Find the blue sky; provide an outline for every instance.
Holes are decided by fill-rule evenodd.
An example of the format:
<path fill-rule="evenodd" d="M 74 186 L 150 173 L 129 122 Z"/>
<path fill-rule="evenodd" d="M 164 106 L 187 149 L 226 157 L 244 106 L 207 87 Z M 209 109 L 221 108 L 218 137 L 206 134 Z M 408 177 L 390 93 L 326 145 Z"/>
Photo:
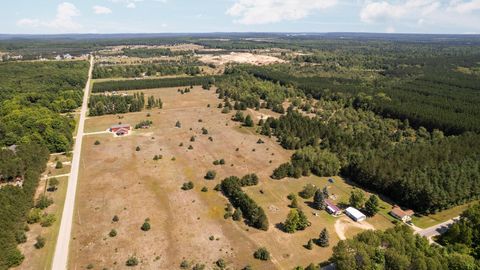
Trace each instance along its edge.
<path fill-rule="evenodd" d="M 354 0 L 350 1 L 342 0 L 14 0 L 4 0 L 2 4 L 2 15 L 0 19 L 0 33 L 19 34 L 90 33 L 151 33 L 174 32 L 322 32 L 384 32 L 407 33 L 480 33 L 480 0 Z"/>

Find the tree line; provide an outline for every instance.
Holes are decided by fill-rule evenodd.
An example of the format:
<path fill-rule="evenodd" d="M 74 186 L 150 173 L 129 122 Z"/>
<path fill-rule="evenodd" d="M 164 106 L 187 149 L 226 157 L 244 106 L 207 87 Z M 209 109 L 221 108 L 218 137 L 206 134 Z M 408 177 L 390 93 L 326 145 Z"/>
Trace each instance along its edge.
<path fill-rule="evenodd" d="M 150 89 L 155 88 L 160 88 L 173 87 L 212 84 L 217 80 L 221 78 L 220 76 L 199 76 L 197 77 L 180 77 L 174 78 L 152 79 L 130 80 L 112 81 L 98 82 L 93 85 L 92 92 L 107 92 L 125 90 Z"/>
<path fill-rule="evenodd" d="M 154 76 L 159 75 L 163 76 L 170 75 L 181 75 L 183 74 L 193 76 L 197 75 L 201 73 L 201 69 L 197 66 L 172 64 L 168 63 L 169 64 L 152 64 L 130 65 L 95 65 L 92 75 L 94 79 L 105 78 L 117 78 L 115 77 L 132 78 L 146 76 Z"/>

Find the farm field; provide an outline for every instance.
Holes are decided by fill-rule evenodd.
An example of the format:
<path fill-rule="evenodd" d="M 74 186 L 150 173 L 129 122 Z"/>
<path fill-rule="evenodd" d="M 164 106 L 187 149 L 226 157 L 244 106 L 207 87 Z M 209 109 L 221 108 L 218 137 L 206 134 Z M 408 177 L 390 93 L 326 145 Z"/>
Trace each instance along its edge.
<path fill-rule="evenodd" d="M 348 225 L 349 219 L 345 217 L 334 218 L 323 211 L 312 210 L 304 200 L 299 197 L 299 203 L 313 225 L 303 231 L 289 234 L 278 229 L 278 225 L 284 221 L 289 211 L 287 194 L 299 192 L 308 182 L 322 188 L 328 183 L 328 178 L 312 176 L 298 179 L 272 180 L 268 177 L 276 167 L 290 159 L 292 152 L 283 149 L 275 140 L 257 134 L 253 128 L 242 127 L 230 120 L 233 113 L 221 114 L 217 106 L 220 101 L 213 90 L 207 91 L 195 86 L 190 93 L 180 94 L 176 88 L 141 90 L 147 97 L 152 95 L 163 100 L 163 108 L 127 114 L 90 117 L 86 120 L 85 132 L 94 134 L 86 135 L 83 144 L 80 174 L 70 253 L 69 269 L 81 269 L 91 265 L 96 269 L 123 269 L 128 258 L 133 255 L 139 259 L 141 269 L 176 269 L 184 259 L 193 265 L 197 263 L 204 264 L 209 268 L 220 258 L 225 260 L 229 268 L 238 269 L 250 264 L 254 269 L 290 269 L 298 265 L 304 265 L 329 259 L 332 248 L 338 241 L 335 224 L 339 219 L 346 224 L 342 233 L 349 237 L 362 231 L 357 227 Z M 247 226 L 243 223 L 224 219 L 227 199 L 213 188 L 224 178 L 233 175 L 240 177 L 249 173 L 257 173 L 261 182 L 256 186 L 244 188 L 245 192 L 265 210 L 270 224 L 269 231 L 260 231 Z M 151 129 L 134 130 L 131 135 L 114 138 L 110 133 L 100 133 L 119 123 L 134 125 L 146 119 L 153 121 Z M 334 176 L 334 182 L 327 186 L 337 203 L 346 203 L 352 187 L 341 178 Z M 315 247 L 310 251 L 303 247 L 310 238 L 317 238 L 324 226 L 330 233 L 330 248 Z M 383 229 L 393 226 L 389 219 L 380 214 L 365 222 L 376 229 Z M 255 250 L 264 246 L 271 252 L 271 260 L 266 262 L 255 260 L 252 255 Z M 266 110 L 248 111 L 257 120 L 263 115 L 278 115 Z M 217 174 L 215 180 L 205 180 L 204 176 L 208 170 L 215 170 Z M 151 229 L 145 233 L 140 228 L 146 218 L 150 219 Z M 181 189 L 182 184 L 189 181 L 194 182 L 194 189 L 187 191 Z M 212 161 L 224 158 L 226 165 L 214 166 Z M 114 228 L 118 234 L 110 238 L 109 233 Z M 161 160 L 153 161 L 154 155 L 162 155 Z M 116 223 L 111 220 L 116 215 L 120 218 Z M 208 129 L 208 134 L 202 134 L 202 128 Z M 181 124 L 180 128 L 174 127 L 178 120 Z M 263 140 L 264 144 L 256 144 L 259 138 Z M 381 207 L 391 207 L 382 201 Z M 208 188 L 207 192 L 200 191 L 204 186 Z"/>

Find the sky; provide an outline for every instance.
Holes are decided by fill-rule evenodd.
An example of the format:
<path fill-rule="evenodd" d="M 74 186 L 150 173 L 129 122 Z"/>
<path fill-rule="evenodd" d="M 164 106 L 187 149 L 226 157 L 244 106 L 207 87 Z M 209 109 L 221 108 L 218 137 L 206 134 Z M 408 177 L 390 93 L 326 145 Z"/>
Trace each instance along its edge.
<path fill-rule="evenodd" d="M 427 33 L 480 34 L 480 0 L 312 0 L 14 0 L 2 0 L 0 23 L 0 34 L 49 34 L 72 33 L 136 33 L 235 32 L 366 32 L 389 33 Z"/>

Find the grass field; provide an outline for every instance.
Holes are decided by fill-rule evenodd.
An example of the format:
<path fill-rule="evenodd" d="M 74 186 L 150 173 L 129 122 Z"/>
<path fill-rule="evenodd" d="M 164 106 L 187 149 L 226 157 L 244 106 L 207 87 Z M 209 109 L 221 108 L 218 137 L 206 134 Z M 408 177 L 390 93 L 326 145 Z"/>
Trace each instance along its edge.
<path fill-rule="evenodd" d="M 142 269 L 176 269 L 182 260 L 205 264 L 209 269 L 217 259 L 224 258 L 229 268 L 238 269 L 250 264 L 255 269 L 290 269 L 298 265 L 303 265 L 328 259 L 331 254 L 331 248 L 338 240 L 334 224 L 339 219 L 309 207 L 307 203 L 299 198 L 299 203 L 313 225 L 305 230 L 291 235 L 278 229 L 280 223 L 284 221 L 289 211 L 287 194 L 299 192 L 305 184 L 312 183 L 320 187 L 327 185 L 327 178 L 312 176 L 299 179 L 272 180 L 268 177 L 278 165 L 289 160 L 292 152 L 283 149 L 275 140 L 256 134 L 254 128 L 241 127 L 230 120 L 232 114 L 221 114 L 216 105 L 220 102 L 213 90 L 207 91 L 195 86 L 192 92 L 182 95 L 174 88 L 142 90 L 146 96 L 152 95 L 163 100 L 164 108 L 126 114 L 120 116 L 112 115 L 88 118 L 86 122 L 86 132 L 106 131 L 111 125 L 121 122 L 133 125 L 145 119 L 153 120 L 153 127 L 145 130 L 135 130 L 128 136 L 115 138 L 109 133 L 87 135 L 83 144 L 79 183 L 69 264 L 71 269 L 81 269 L 91 264 L 96 269 L 123 269 L 129 256 L 137 256 Z M 271 226 L 267 232 L 247 227 L 244 223 L 223 219 L 227 199 L 213 188 L 224 178 L 231 175 L 243 176 L 248 173 L 256 173 L 260 178 L 259 185 L 243 189 L 265 210 Z M 335 182 L 327 186 L 338 202 L 346 202 L 353 187 L 339 177 L 334 177 Z M 310 238 L 317 238 L 324 226 L 330 231 L 330 248 L 315 247 L 311 252 L 303 247 Z M 269 262 L 263 262 L 253 259 L 252 253 L 261 246 L 267 247 L 273 257 Z M 379 230 L 392 226 L 391 222 L 380 214 L 366 221 Z M 145 218 L 150 218 L 152 229 L 146 232 L 139 230 Z M 214 180 L 206 180 L 202 177 L 212 168 L 218 173 Z M 179 188 L 189 180 L 195 184 L 194 190 L 184 191 Z M 358 228 L 346 226 L 345 233 L 350 236 L 360 232 Z M 263 114 L 273 114 L 267 111 L 248 111 L 258 119 Z M 224 158 L 227 164 L 221 166 L 213 166 L 212 161 Z M 112 228 L 119 232 L 115 238 L 107 236 Z M 162 155 L 162 159 L 154 162 L 153 155 Z M 111 222 L 114 215 L 119 215 L 119 222 Z M 175 128 L 176 121 L 180 121 L 182 128 Z M 201 128 L 209 130 L 207 135 L 202 134 Z M 200 192 L 203 186 L 208 187 L 208 192 Z M 265 144 L 256 144 L 261 137 Z M 100 145 L 93 145 L 96 140 L 100 140 Z M 134 150 L 139 145 L 140 151 Z"/>

